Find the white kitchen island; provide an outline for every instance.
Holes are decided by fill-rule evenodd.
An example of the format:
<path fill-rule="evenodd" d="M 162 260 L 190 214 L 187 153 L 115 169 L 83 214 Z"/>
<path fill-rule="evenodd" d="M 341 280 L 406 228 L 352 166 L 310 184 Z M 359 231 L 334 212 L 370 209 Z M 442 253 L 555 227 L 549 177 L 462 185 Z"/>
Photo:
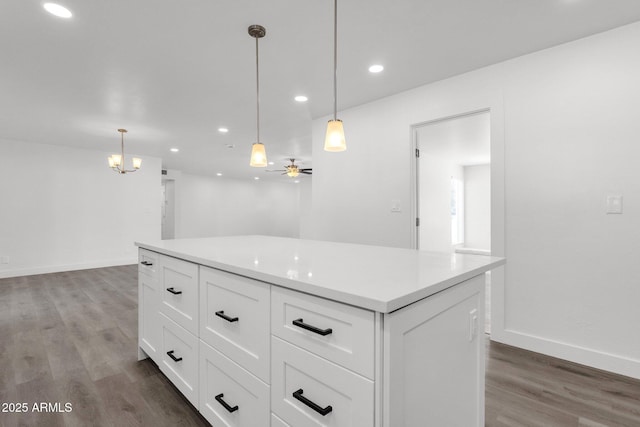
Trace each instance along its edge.
<path fill-rule="evenodd" d="M 214 426 L 284 426 L 467 427 L 484 425 L 484 272 L 504 264 L 504 259 L 478 255 L 431 253 L 405 249 L 261 236 L 238 236 L 139 242 L 139 358 L 150 357 L 185 396 Z"/>

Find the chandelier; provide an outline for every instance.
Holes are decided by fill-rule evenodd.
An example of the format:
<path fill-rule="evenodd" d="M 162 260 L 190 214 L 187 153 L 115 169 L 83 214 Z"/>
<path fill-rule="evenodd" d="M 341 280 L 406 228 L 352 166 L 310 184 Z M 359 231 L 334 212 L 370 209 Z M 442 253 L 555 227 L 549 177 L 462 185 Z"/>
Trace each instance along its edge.
<path fill-rule="evenodd" d="M 125 129 L 117 129 L 121 134 L 121 154 L 114 154 L 108 157 L 108 163 L 110 168 L 116 172 L 120 174 L 124 174 L 137 171 L 141 167 L 142 159 L 138 158 L 132 158 L 132 163 L 133 169 L 129 170 L 125 169 L 124 162 L 125 162 L 124 147 L 124 134 L 128 131 Z"/>

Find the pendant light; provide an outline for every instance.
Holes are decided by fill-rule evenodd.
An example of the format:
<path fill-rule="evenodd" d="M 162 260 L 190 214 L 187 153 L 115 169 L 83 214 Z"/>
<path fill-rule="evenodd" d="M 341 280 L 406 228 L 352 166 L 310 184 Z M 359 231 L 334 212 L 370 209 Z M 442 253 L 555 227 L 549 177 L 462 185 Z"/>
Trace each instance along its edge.
<path fill-rule="evenodd" d="M 259 84 L 259 71 L 258 40 L 266 35 L 266 29 L 259 25 L 252 25 L 247 29 L 250 36 L 255 38 L 256 42 L 256 76 L 257 112 L 256 116 L 257 130 L 257 138 L 254 144 L 253 142 L 250 162 L 250 166 L 255 167 L 267 167 L 267 159 L 264 145 L 260 141 L 260 107 Z"/>
<path fill-rule="evenodd" d="M 121 134 L 121 155 L 114 154 L 109 157 L 108 160 L 109 167 L 116 172 L 120 174 L 124 174 L 137 171 L 141 167 L 142 159 L 138 158 L 132 158 L 132 164 L 134 169 L 130 170 L 126 170 L 124 164 L 125 159 L 124 152 L 124 133 L 128 133 L 126 129 L 117 129 Z"/>
<path fill-rule="evenodd" d="M 337 0 L 334 0 L 334 115 L 333 119 L 328 122 L 324 146 L 324 150 L 327 151 L 337 152 L 346 150 L 346 143 L 342 121 L 337 118 Z"/>

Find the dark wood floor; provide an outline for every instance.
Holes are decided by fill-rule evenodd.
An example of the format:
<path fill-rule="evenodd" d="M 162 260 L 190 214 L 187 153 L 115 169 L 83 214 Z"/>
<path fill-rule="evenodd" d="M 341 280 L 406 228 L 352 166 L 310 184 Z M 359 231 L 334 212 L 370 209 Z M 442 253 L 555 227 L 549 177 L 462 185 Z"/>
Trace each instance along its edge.
<path fill-rule="evenodd" d="M 0 280 L 0 405 L 25 402 L 29 408 L 26 413 L 1 412 L 11 407 L 0 407 L 0 423 L 1 427 L 26 426 L 114 426 L 204 426 L 208 425 L 150 361 L 137 362 L 137 266 L 125 266 Z M 486 426 L 564 426 L 597 427 L 640 426 L 640 382 L 503 345 L 487 342 Z M 72 412 L 39 413 L 33 411 L 33 404 L 58 403 L 63 412 L 65 403 L 72 403 Z"/>

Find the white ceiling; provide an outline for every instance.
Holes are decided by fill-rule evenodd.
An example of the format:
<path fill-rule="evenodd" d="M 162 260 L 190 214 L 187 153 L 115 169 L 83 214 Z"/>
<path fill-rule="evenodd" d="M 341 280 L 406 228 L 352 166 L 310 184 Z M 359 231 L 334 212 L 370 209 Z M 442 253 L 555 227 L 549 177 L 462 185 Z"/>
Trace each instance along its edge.
<path fill-rule="evenodd" d="M 303 167 L 311 167 L 311 119 L 332 113 L 332 0 L 111 0 L 107 1 L 59 0 L 75 14 L 70 20 L 61 19 L 44 12 L 42 0 L 2 0 L 0 19 L 0 138 L 81 147 L 115 153 L 120 148 L 117 128 L 126 127 L 125 152 L 160 157 L 164 167 L 202 174 L 222 172 L 227 176 L 249 178 L 257 175 L 286 180 L 277 173 L 269 174 L 248 166 L 251 143 L 255 141 L 255 40 L 246 33 L 250 24 L 265 25 L 268 35 L 260 41 L 261 103 L 261 139 L 266 145 L 268 158 L 283 168 L 290 156 L 301 159 Z M 464 72 L 640 20 L 640 1 L 630 0 L 339 0 L 338 109 L 343 109 Z M 373 75 L 366 70 L 373 62 L 385 65 L 384 73 Z M 310 97 L 305 105 L 292 100 L 298 93 Z M 225 136 L 217 132 L 220 125 L 231 129 Z M 170 146 L 181 149 L 178 154 L 169 153 Z"/>

